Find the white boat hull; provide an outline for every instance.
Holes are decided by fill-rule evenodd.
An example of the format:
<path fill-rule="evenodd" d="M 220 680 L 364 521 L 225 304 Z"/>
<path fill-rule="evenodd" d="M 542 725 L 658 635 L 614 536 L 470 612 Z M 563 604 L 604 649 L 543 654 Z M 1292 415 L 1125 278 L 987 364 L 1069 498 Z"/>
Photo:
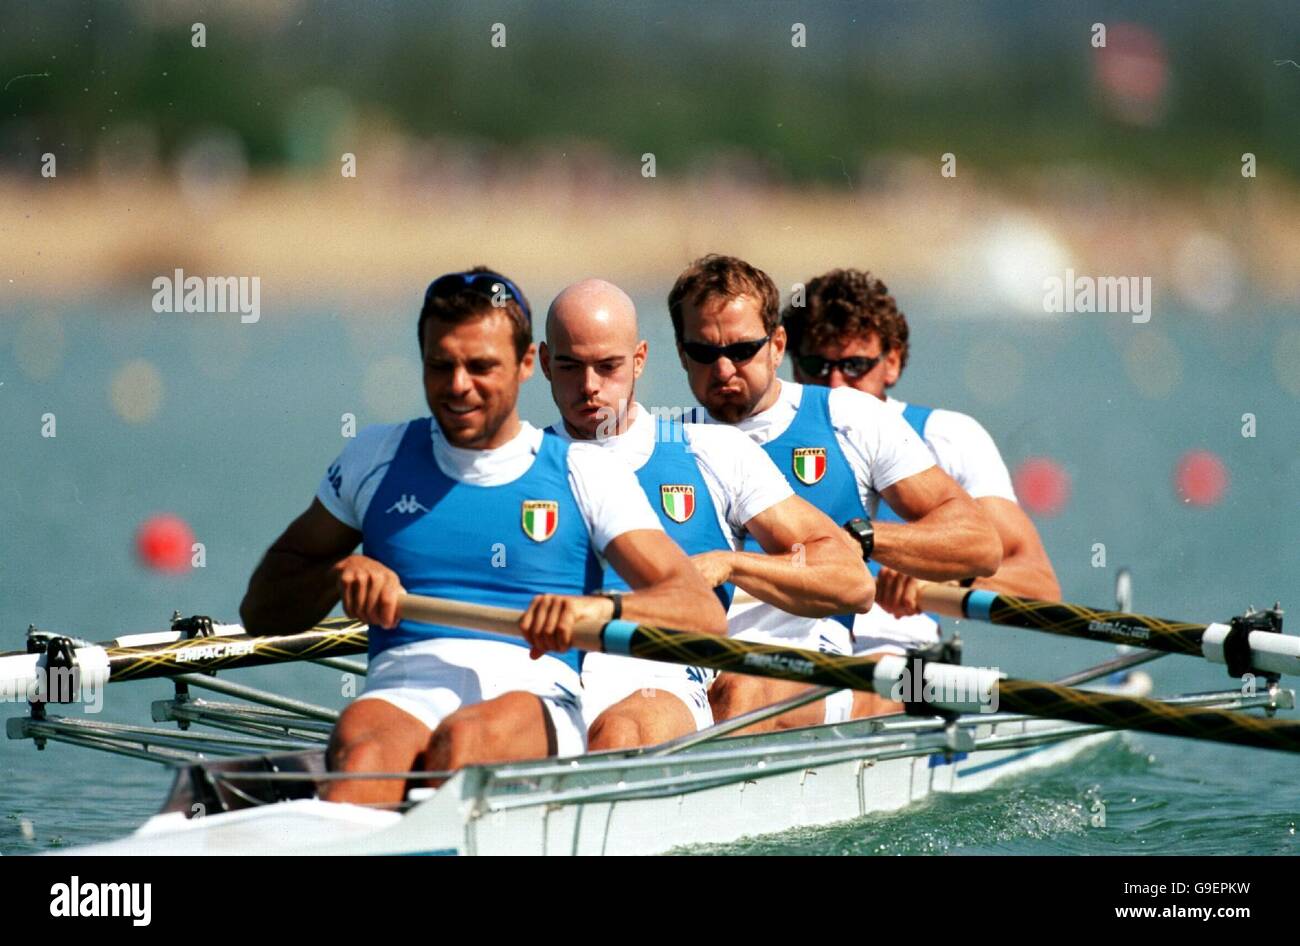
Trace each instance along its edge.
<path fill-rule="evenodd" d="M 684 846 L 730 842 L 746 837 L 850 820 L 867 814 L 901 810 L 935 793 L 979 792 L 1004 779 L 1067 761 L 1116 733 L 1094 731 L 1041 745 L 950 754 L 925 748 L 942 746 L 943 732 L 933 724 L 897 716 L 883 726 L 869 721 L 711 743 L 659 759 L 598 757 L 466 770 L 404 814 L 304 799 L 193 819 L 178 811 L 156 816 L 129 838 L 74 850 L 79 854 L 195 855 L 314 854 L 622 855 L 660 853 Z M 1032 734 L 1080 732 L 1073 724 L 1018 719 L 1009 722 L 966 726 L 960 737 L 979 741 Z"/>

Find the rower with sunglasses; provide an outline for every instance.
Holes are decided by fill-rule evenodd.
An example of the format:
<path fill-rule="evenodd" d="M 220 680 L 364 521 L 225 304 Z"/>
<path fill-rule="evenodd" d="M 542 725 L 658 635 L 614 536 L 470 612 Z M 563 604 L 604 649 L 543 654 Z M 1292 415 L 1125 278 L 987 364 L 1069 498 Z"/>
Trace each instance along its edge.
<path fill-rule="evenodd" d="M 432 417 L 365 428 L 329 468 L 311 505 L 273 545 L 251 579 L 241 612 L 249 633 L 293 633 L 315 624 L 341 601 L 346 614 L 369 623 L 370 660 L 366 690 L 340 715 L 328 751 L 332 768 L 351 773 L 448 770 L 483 762 L 578 754 L 585 748 L 578 653 L 569 647 L 577 621 L 627 619 L 717 634 L 725 633 L 725 611 L 696 568 L 662 528 L 630 468 L 598 448 L 564 441 L 521 421 L 516 410 L 520 385 L 532 374 L 535 353 L 528 302 L 511 280 L 482 267 L 437 278 L 426 291 L 417 329 L 422 354 L 424 392 Z M 525 610 L 518 627 L 526 640 L 399 619 L 398 601 L 403 591 Z M 400 802 L 406 788 L 399 778 L 330 781 L 328 800 L 368 803 Z M 623 595 L 600 595 L 606 564 L 636 590 Z"/>
<path fill-rule="evenodd" d="M 619 457 L 631 467 L 667 532 L 707 575 L 724 566 L 730 579 L 746 590 L 815 617 L 870 607 L 873 583 L 858 551 L 833 521 L 794 493 L 767 455 L 743 433 L 726 426 L 682 423 L 680 418 L 657 416 L 635 401 L 635 387 L 646 362 L 647 342 L 639 337 L 635 304 L 620 288 L 600 279 L 588 279 L 564 289 L 551 304 L 539 356 L 561 419 L 548 431 L 565 440 L 590 443 Z M 623 749 L 660 743 L 713 725 L 708 696 L 711 673 L 693 667 L 594 653 L 586 655 L 582 670 L 584 716 L 589 720 L 588 742 L 592 750 Z M 751 534 L 765 554 L 734 556 Z M 629 584 L 611 572 L 604 587 L 626 591 Z M 725 606 L 731 599 L 731 584 L 720 581 L 715 589 Z"/>
<path fill-rule="evenodd" d="M 1018 504 L 1007 468 L 993 440 L 979 422 L 963 413 L 906 403 L 887 394 L 905 369 L 909 352 L 909 324 L 885 285 L 870 273 L 853 269 L 837 269 L 808 281 L 802 306 L 786 305 L 782 322 L 795 357 L 795 379 L 806 384 L 854 388 L 873 397 L 900 416 L 921 436 L 942 468 L 971 495 L 997 531 L 1002 544 L 1002 562 L 995 576 L 980 578 L 976 586 L 1014 595 L 1057 601 L 1059 584 L 1035 526 Z M 884 564 L 871 563 L 879 581 L 876 606 L 854 624 L 856 653 L 900 652 L 910 646 L 936 642 L 939 628 L 935 618 L 918 612 L 919 581 Z M 902 521 L 886 503 L 878 507 L 877 523 Z"/>
<path fill-rule="evenodd" d="M 711 255 L 695 261 L 679 276 L 667 300 L 681 359 L 693 392 L 702 406 L 692 418 L 737 426 L 765 449 L 798 494 L 840 524 L 851 524 L 862 554 L 904 572 L 939 581 L 993 574 L 1001 558 L 997 535 L 968 495 L 935 462 L 925 445 L 899 416 L 875 398 L 848 388 L 830 389 L 780 381 L 776 375 L 787 345 L 776 287 L 766 273 L 735 257 Z M 853 612 L 810 623 L 764 601 L 734 602 L 728 616 L 729 634 L 747 640 L 774 642 L 843 654 L 852 652 Z M 803 685 L 723 673 L 709 691 L 716 719 L 727 719 L 796 694 Z M 855 701 L 848 690 L 826 699 L 826 720 L 847 719 Z M 870 515 L 882 497 L 908 521 L 873 525 Z M 711 577 L 716 585 L 731 578 L 723 568 Z"/>

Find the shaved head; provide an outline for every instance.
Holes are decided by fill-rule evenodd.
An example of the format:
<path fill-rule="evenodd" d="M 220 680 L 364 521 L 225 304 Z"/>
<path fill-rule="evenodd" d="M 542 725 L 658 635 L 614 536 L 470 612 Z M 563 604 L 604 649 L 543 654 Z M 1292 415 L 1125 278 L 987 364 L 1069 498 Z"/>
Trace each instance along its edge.
<path fill-rule="evenodd" d="M 550 304 L 546 319 L 545 340 L 539 352 L 543 371 L 551 384 L 554 399 L 569 433 L 577 439 L 596 439 L 622 433 L 633 416 L 631 412 L 635 383 L 643 368 L 647 349 L 646 343 L 639 338 L 635 305 L 621 288 L 604 280 L 592 278 L 568 286 Z"/>
<path fill-rule="evenodd" d="M 634 304 L 629 296 L 616 285 L 601 279 L 590 278 L 568 286 L 554 299 L 548 310 L 545 329 L 546 340 L 552 348 L 564 343 L 560 339 L 593 341 L 627 345 L 629 352 L 638 342 L 637 318 Z"/>

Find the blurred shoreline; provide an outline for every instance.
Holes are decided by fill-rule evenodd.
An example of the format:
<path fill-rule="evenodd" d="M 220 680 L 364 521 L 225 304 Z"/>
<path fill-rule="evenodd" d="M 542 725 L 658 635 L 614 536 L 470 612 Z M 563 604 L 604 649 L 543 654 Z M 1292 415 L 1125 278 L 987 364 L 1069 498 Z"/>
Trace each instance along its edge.
<path fill-rule="evenodd" d="M 930 178 L 916 161 L 904 179 L 882 188 L 777 187 L 724 177 L 686 181 L 584 174 L 566 164 L 532 175 L 412 180 L 397 176 L 266 175 L 194 185 L 157 177 L 147 184 L 98 179 L 27 181 L 1 177 L 0 299 L 7 310 L 25 300 L 64 301 L 115 295 L 149 301 L 151 279 L 183 268 L 187 274 L 260 276 L 269 298 L 364 297 L 408 293 L 438 272 L 483 262 L 509 272 L 526 285 L 601 275 L 633 288 L 661 290 L 688 260 L 706 252 L 732 252 L 769 270 L 786 293 L 793 282 L 840 264 L 873 269 L 889 283 L 931 286 L 941 299 L 959 300 L 965 309 L 1033 312 L 1044 279 L 1068 267 L 1078 273 L 1150 276 L 1197 309 L 1228 314 L 1239 300 L 1293 305 L 1300 294 L 1300 191 L 1263 180 L 1225 181 L 1194 192 L 1161 192 L 1147 185 L 1040 169 L 1033 182 L 1012 189 L 981 182 L 978 172 L 945 180 L 934 163 Z"/>

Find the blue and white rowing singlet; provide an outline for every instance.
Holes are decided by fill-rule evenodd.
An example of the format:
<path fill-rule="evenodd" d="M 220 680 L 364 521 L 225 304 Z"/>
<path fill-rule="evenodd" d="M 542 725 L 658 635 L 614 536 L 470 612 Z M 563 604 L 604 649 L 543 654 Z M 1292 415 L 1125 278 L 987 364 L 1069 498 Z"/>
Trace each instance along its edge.
<path fill-rule="evenodd" d="M 708 551 L 730 550 L 731 546 L 721 529 L 715 505 L 697 462 L 686 441 L 682 422 L 669 418 L 655 418 L 657 428 L 653 451 L 647 460 L 636 472 L 636 476 L 667 533 L 689 556 Z M 608 565 L 604 577 L 605 588 L 627 590 L 630 586 Z M 725 584 L 714 589 L 725 611 L 730 605 L 734 590 L 733 585 Z"/>
<path fill-rule="evenodd" d="M 853 470 L 838 443 L 829 410 L 829 388 L 804 384 L 799 406 L 791 423 L 783 433 L 762 446 L 793 487 L 795 493 L 825 513 L 838 525 L 854 518 L 867 516 Z M 833 619 L 851 630 L 856 615 L 834 615 Z M 746 551 L 763 551 L 751 537 L 746 537 Z"/>
<path fill-rule="evenodd" d="M 362 528 L 364 553 L 396 571 L 407 592 L 512 608 L 524 609 L 537 593 L 584 594 L 601 587 L 601 566 L 568 480 L 568 442 L 546 434 L 528 472 L 508 484 L 485 486 L 459 482 L 443 473 L 430 450 L 431 417 L 409 422 L 399 448 L 365 514 Z M 451 637 L 502 641 L 526 647 L 522 639 L 458 628 L 402 620 L 395 629 L 370 628 L 370 657 L 398 645 L 420 640 Z M 580 670 L 580 651 L 552 655 Z"/>

